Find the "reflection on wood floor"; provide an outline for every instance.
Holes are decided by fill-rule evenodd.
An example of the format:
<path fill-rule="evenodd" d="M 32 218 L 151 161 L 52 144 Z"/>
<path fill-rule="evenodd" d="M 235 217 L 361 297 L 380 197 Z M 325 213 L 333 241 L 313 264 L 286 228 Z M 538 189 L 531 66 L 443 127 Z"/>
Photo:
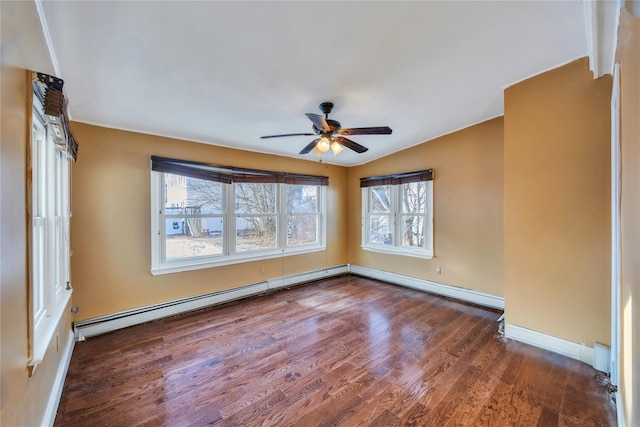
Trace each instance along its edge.
<path fill-rule="evenodd" d="M 237 426 L 446 426 L 451 425 L 542 426 L 568 425 L 585 426 L 615 425 L 615 410 L 596 371 L 582 363 L 556 354 L 500 337 L 497 331 L 499 312 L 449 299 L 364 278 L 345 275 L 117 331 L 76 344 L 56 419 L 55 426 L 192 426 L 214 425 Z"/>

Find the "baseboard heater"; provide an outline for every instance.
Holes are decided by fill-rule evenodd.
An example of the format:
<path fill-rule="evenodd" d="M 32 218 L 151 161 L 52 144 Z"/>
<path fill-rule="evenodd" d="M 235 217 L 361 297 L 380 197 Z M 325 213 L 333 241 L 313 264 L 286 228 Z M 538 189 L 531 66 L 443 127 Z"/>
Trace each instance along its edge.
<path fill-rule="evenodd" d="M 73 328 L 76 341 L 82 341 L 89 337 L 98 335 L 135 325 L 228 302 L 244 298 L 280 288 L 293 286 L 320 279 L 349 273 L 349 266 L 345 264 L 303 273 L 272 279 L 257 283 L 202 295 L 184 298 L 178 300 L 141 307 L 81 321 L 75 322 Z"/>
<path fill-rule="evenodd" d="M 356 265 L 350 264 L 350 272 L 357 275 L 383 281 L 410 288 L 430 293 L 444 296 L 500 310 L 504 310 L 504 298 L 500 296 L 489 294 L 485 292 L 444 284 L 428 280 Z"/>

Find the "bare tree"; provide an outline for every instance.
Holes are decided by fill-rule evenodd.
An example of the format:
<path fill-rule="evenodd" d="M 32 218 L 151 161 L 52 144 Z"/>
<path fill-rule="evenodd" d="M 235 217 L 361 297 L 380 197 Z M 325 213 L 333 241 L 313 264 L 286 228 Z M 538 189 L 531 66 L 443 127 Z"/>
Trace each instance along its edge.
<path fill-rule="evenodd" d="M 201 211 L 205 211 L 211 213 L 218 213 L 223 211 L 223 199 L 222 184 L 218 182 L 191 178 L 187 178 L 187 192 L 188 204 L 195 207 L 196 206 L 201 208 Z"/>
<path fill-rule="evenodd" d="M 371 213 L 370 218 L 370 231 L 372 241 L 376 243 L 391 244 L 393 240 L 391 227 L 392 223 L 391 218 L 391 187 L 388 185 L 371 187 L 371 197 L 369 209 Z"/>
<path fill-rule="evenodd" d="M 236 214 L 247 215 L 242 218 L 250 224 L 259 237 L 271 236 L 275 236 L 276 230 L 276 184 L 252 183 L 237 183 L 235 186 L 235 202 Z M 267 216 L 259 216 L 257 215 L 272 214 Z M 249 216 L 253 214 L 258 216 Z"/>
<path fill-rule="evenodd" d="M 287 197 L 286 204 L 286 208 L 288 216 L 287 221 L 287 243 L 294 244 L 313 243 L 317 241 L 317 237 L 318 187 L 306 185 L 287 185 L 286 190 Z"/>
<path fill-rule="evenodd" d="M 417 182 L 402 185 L 402 208 L 404 225 L 403 234 L 403 243 L 407 246 L 422 246 L 424 243 L 424 214 L 426 211 L 426 182 Z"/>

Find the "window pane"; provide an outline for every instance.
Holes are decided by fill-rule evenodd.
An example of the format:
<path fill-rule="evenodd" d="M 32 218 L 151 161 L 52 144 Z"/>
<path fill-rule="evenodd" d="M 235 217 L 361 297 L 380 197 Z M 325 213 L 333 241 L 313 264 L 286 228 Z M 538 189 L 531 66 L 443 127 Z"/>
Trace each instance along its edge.
<path fill-rule="evenodd" d="M 262 216 L 260 217 L 236 217 L 236 252 L 242 252 L 265 249 L 276 248 L 277 216 Z"/>
<path fill-rule="evenodd" d="M 55 195 L 54 208 L 56 216 L 61 216 L 63 212 L 63 202 L 62 198 L 64 189 L 63 188 L 62 178 L 63 170 L 62 171 L 63 163 L 62 152 L 56 149 L 55 154 L 54 166 L 55 170 Z"/>
<path fill-rule="evenodd" d="M 45 138 L 46 136 L 43 129 L 42 132 L 38 132 L 37 139 L 35 134 L 34 139 L 32 155 L 33 156 L 32 165 L 32 178 L 33 216 L 38 217 L 45 217 L 46 190 L 45 192 L 47 179 L 46 172 L 46 153 L 45 140 L 39 138 Z"/>
<path fill-rule="evenodd" d="M 401 186 L 402 196 L 402 213 L 426 213 L 426 181 L 412 183 L 404 184 Z"/>
<path fill-rule="evenodd" d="M 402 222 L 402 246 L 421 247 L 425 245 L 425 215 L 408 215 L 403 217 Z"/>
<path fill-rule="evenodd" d="M 223 205 L 223 188 L 221 183 L 204 180 L 167 173 L 165 175 L 165 184 L 164 201 L 166 214 L 188 214 L 192 215 L 205 214 L 217 214 L 222 213 Z"/>
<path fill-rule="evenodd" d="M 45 273 L 46 275 L 45 266 L 46 257 L 45 246 L 45 225 L 44 218 L 34 218 L 33 237 L 33 247 L 32 251 L 33 261 L 33 277 L 32 281 L 33 287 L 33 319 L 36 327 L 46 314 L 45 285 L 46 287 Z"/>
<path fill-rule="evenodd" d="M 383 186 L 375 186 L 369 188 L 370 202 L 369 211 L 373 213 L 385 213 L 390 212 L 391 204 L 391 186 L 387 185 Z"/>
<path fill-rule="evenodd" d="M 288 245 L 294 245 L 316 243 L 317 241 L 317 215 L 296 215 L 288 217 L 287 242 Z"/>
<path fill-rule="evenodd" d="M 54 254 L 55 272 L 55 280 L 54 285 L 57 291 L 63 289 L 63 281 L 65 280 L 63 266 L 64 268 L 64 240 L 62 219 L 59 215 L 54 218 L 54 232 L 55 250 Z"/>
<path fill-rule="evenodd" d="M 237 183 L 235 186 L 235 197 L 236 213 L 241 214 L 264 214 L 276 212 L 276 184 L 246 183 Z"/>
<path fill-rule="evenodd" d="M 287 213 L 309 213 L 318 211 L 318 186 L 306 185 L 286 185 L 287 199 Z"/>
<path fill-rule="evenodd" d="M 165 252 L 167 260 L 173 260 L 183 258 L 218 255 L 223 253 L 222 230 L 222 218 L 167 218 L 165 221 L 165 234 L 166 240 Z"/>
<path fill-rule="evenodd" d="M 369 221 L 370 229 L 369 242 L 379 244 L 391 245 L 393 241 L 393 236 L 390 225 L 391 221 L 389 215 L 370 215 L 370 223 Z"/>

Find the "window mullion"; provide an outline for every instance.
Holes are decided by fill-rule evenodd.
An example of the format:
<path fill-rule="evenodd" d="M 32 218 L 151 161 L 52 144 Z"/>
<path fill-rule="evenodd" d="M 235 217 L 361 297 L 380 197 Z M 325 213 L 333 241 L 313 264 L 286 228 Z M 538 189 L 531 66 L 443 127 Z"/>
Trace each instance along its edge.
<path fill-rule="evenodd" d="M 279 183 L 277 184 L 278 188 L 277 196 L 278 198 L 276 206 L 277 224 L 277 240 L 276 244 L 278 250 L 283 251 L 288 247 L 288 217 L 289 213 L 287 209 L 287 203 L 286 184 Z"/>
<path fill-rule="evenodd" d="M 361 197 L 362 212 L 361 219 L 361 245 L 364 246 L 369 243 L 369 230 L 368 223 L 370 220 L 369 216 L 370 216 L 369 208 L 371 187 L 367 187 L 362 190 L 363 194 Z"/>
<path fill-rule="evenodd" d="M 69 289 L 70 277 L 70 206 L 70 168 L 69 159 L 66 153 L 62 157 L 62 189 L 63 197 L 61 209 L 62 211 L 62 227 L 63 249 L 63 255 L 64 259 L 63 264 L 63 285 L 65 290 Z"/>
<path fill-rule="evenodd" d="M 372 228 L 371 228 L 374 215 L 374 214 L 371 209 L 374 201 L 374 197 L 378 197 L 374 194 L 372 187 L 370 194 L 370 197 L 368 203 L 369 215 L 368 222 L 367 226 L 368 240 L 369 243 L 373 243 L 372 240 Z"/>
<path fill-rule="evenodd" d="M 226 219 L 226 223 L 222 225 L 227 225 L 227 227 L 223 229 L 224 241 L 223 246 L 226 245 L 223 249 L 223 253 L 227 256 L 231 256 L 236 253 L 236 219 L 235 196 L 236 185 L 232 183 L 233 184 L 223 184 L 223 190 L 225 193 L 226 206 L 222 208 Z"/>
<path fill-rule="evenodd" d="M 392 199 L 393 203 L 392 213 L 394 218 L 394 232 L 393 247 L 400 247 L 401 237 L 401 229 L 402 219 L 401 217 L 402 213 L 401 192 L 400 190 L 401 185 L 391 185 L 393 195 Z"/>
<path fill-rule="evenodd" d="M 44 268 L 45 272 L 44 277 L 45 297 L 47 312 L 49 316 L 51 309 L 54 305 L 54 292 L 57 287 L 56 266 L 56 226 L 55 222 L 56 186 L 55 144 L 51 135 L 48 131 L 45 142 L 44 153 L 45 200 L 44 198 L 45 233 L 45 248 L 46 246 Z"/>
<path fill-rule="evenodd" d="M 159 223 L 157 232 L 159 237 L 158 241 L 160 242 L 160 254 L 162 262 L 166 261 L 166 219 L 165 198 L 165 194 L 166 178 L 165 174 L 159 174 L 160 178 L 160 184 L 158 190 L 158 199 L 159 203 L 158 210 Z"/>
<path fill-rule="evenodd" d="M 318 243 L 323 246 L 327 251 L 326 244 L 327 246 L 326 235 L 326 225 L 327 221 L 326 217 L 327 207 L 326 202 L 327 204 L 327 192 L 325 186 L 321 186 L 318 191 L 319 202 L 317 206 L 318 230 L 317 228 Z"/>

